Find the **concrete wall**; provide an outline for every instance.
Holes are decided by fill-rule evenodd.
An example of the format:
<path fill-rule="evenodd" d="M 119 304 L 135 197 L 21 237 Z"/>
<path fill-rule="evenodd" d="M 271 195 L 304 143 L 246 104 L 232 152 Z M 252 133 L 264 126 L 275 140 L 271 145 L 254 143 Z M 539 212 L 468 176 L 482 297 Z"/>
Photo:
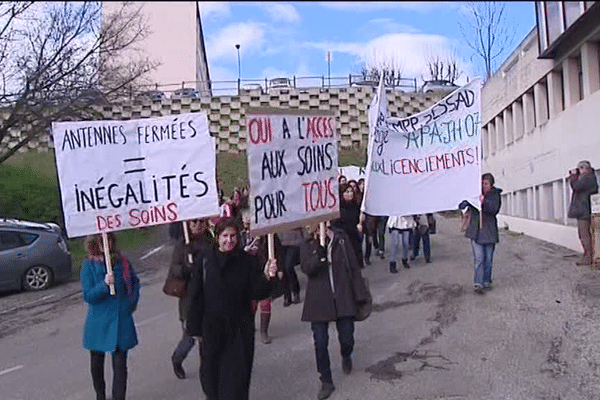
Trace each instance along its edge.
<path fill-rule="evenodd" d="M 237 152 L 245 150 L 247 137 L 245 114 L 248 107 L 270 107 L 297 110 L 332 110 L 336 115 L 339 143 L 342 148 L 351 148 L 366 147 L 368 136 L 368 122 L 367 111 L 375 88 L 365 87 L 340 88 L 282 89 L 269 93 L 262 93 L 258 90 L 243 93 L 239 96 L 204 97 L 197 99 L 167 99 L 160 101 L 147 101 L 143 103 L 126 103 L 104 106 L 101 110 L 104 119 L 123 120 L 152 117 L 199 111 L 206 112 L 209 120 L 211 134 L 217 138 L 218 151 Z M 440 94 L 405 93 L 389 90 L 387 94 L 388 100 L 388 110 L 391 116 L 403 117 L 423 111 L 442 98 Z M 31 141 L 23 150 L 34 149 L 45 151 L 52 147 L 51 139 L 46 135 Z M 22 132 L 13 130 L 10 140 L 6 143 L 8 147 L 14 146 Z"/>

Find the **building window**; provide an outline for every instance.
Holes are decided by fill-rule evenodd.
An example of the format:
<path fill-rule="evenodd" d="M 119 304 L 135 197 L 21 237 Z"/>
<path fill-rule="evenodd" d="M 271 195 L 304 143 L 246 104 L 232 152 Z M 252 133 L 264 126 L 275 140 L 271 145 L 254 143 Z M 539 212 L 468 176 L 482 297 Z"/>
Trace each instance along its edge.
<path fill-rule="evenodd" d="M 564 73 L 561 69 L 559 76 L 560 74 L 560 80 L 561 100 L 561 107 L 560 111 L 564 111 L 565 109 L 565 84 Z"/>
<path fill-rule="evenodd" d="M 585 7 L 586 11 L 592 7 L 592 5 L 596 2 L 592 1 L 585 1 L 587 2 L 583 2 L 585 3 Z"/>
<path fill-rule="evenodd" d="M 580 53 L 577 58 L 577 62 L 578 70 L 577 68 L 579 87 L 578 86 L 579 92 L 579 100 L 583 100 L 584 96 L 584 92 L 583 87 L 584 89 L 583 83 L 582 56 Z"/>
<path fill-rule="evenodd" d="M 582 12 L 581 6 L 580 2 L 570 1 L 565 1 L 561 3 L 564 5 L 564 22 L 567 29 L 571 25 L 578 19 Z"/>
<path fill-rule="evenodd" d="M 560 35 L 563 31 L 563 22 L 561 16 L 561 2 L 545 2 L 546 17 L 548 34 L 548 42 L 551 43 L 555 41 Z"/>

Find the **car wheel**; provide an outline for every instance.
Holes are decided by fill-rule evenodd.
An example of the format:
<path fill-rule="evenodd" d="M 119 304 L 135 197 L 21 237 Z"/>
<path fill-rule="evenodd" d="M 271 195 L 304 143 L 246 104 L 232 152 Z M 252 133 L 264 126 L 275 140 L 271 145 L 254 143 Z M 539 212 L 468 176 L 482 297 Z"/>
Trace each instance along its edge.
<path fill-rule="evenodd" d="M 50 270 L 48 267 L 39 265 L 41 266 L 35 266 L 30 268 L 25 272 L 23 280 L 23 288 L 26 290 L 34 291 L 47 289 L 51 285 L 52 275 Z"/>

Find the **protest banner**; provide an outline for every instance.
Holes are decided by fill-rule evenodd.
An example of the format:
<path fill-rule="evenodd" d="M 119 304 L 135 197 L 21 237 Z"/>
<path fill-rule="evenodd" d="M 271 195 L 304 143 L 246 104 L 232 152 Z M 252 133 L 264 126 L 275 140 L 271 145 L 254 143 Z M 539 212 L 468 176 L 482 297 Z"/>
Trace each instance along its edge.
<path fill-rule="evenodd" d="M 353 166 L 346 166 L 338 168 L 339 176 L 344 175 L 347 179 L 347 181 L 354 180 L 358 182 L 359 179 L 366 179 L 366 171 L 365 167 Z"/>
<path fill-rule="evenodd" d="M 247 152 L 250 187 L 251 231 L 257 235 L 277 232 L 304 226 L 311 223 L 333 219 L 339 217 L 338 164 L 336 125 L 334 114 L 318 111 L 303 111 L 272 109 L 247 109 L 246 124 L 248 133 Z"/>
<path fill-rule="evenodd" d="M 120 121 L 116 120 L 96 121 L 62 122 L 53 123 L 52 132 L 66 229 L 69 237 L 74 237 L 149 226 L 211 216 L 219 214 L 215 174 L 215 140 L 209 135 L 207 119 L 205 113 L 189 113 L 162 117 Z"/>
<path fill-rule="evenodd" d="M 478 197 L 481 192 L 481 162 L 480 105 L 481 80 L 476 80 L 450 94 L 427 110 L 405 118 L 392 118 L 387 115 L 387 100 L 381 84 L 369 110 L 370 133 L 368 151 L 366 190 L 361 209 L 370 215 L 410 215 L 457 209 L 459 202 L 466 200 L 479 207 Z"/>

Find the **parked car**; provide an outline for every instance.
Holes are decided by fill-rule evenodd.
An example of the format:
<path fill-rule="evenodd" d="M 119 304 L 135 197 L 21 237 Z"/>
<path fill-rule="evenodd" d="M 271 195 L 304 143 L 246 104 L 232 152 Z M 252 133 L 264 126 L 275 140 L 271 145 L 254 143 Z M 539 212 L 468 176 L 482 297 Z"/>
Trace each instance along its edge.
<path fill-rule="evenodd" d="M 274 78 L 269 81 L 269 84 L 268 91 L 286 88 L 290 88 L 291 87 L 291 83 L 289 78 Z"/>
<path fill-rule="evenodd" d="M 254 91 L 258 91 L 262 93 L 262 85 L 253 83 L 249 84 L 244 84 L 241 89 L 241 92 L 245 93 L 249 93 Z"/>
<path fill-rule="evenodd" d="M 151 101 L 158 100 L 162 100 L 167 98 L 164 92 L 156 90 L 150 90 L 142 92 L 141 92 L 136 95 L 135 98 L 136 101 L 151 100 Z"/>
<path fill-rule="evenodd" d="M 173 92 L 171 96 L 171 99 L 192 98 L 199 98 L 200 94 L 198 90 L 191 88 L 181 88 L 183 89 L 178 89 Z"/>
<path fill-rule="evenodd" d="M 60 227 L 53 223 L 39 223 L 20 220 L 0 218 L 0 290 L 41 290 L 46 289 L 54 283 L 70 279 L 72 275 L 71 268 L 71 256 L 66 243 L 66 238 Z"/>
<path fill-rule="evenodd" d="M 449 81 L 445 80 L 433 80 L 429 81 L 425 81 L 421 89 L 421 92 L 424 93 L 443 92 L 447 94 L 452 92 L 458 88 L 459 86 Z"/>

